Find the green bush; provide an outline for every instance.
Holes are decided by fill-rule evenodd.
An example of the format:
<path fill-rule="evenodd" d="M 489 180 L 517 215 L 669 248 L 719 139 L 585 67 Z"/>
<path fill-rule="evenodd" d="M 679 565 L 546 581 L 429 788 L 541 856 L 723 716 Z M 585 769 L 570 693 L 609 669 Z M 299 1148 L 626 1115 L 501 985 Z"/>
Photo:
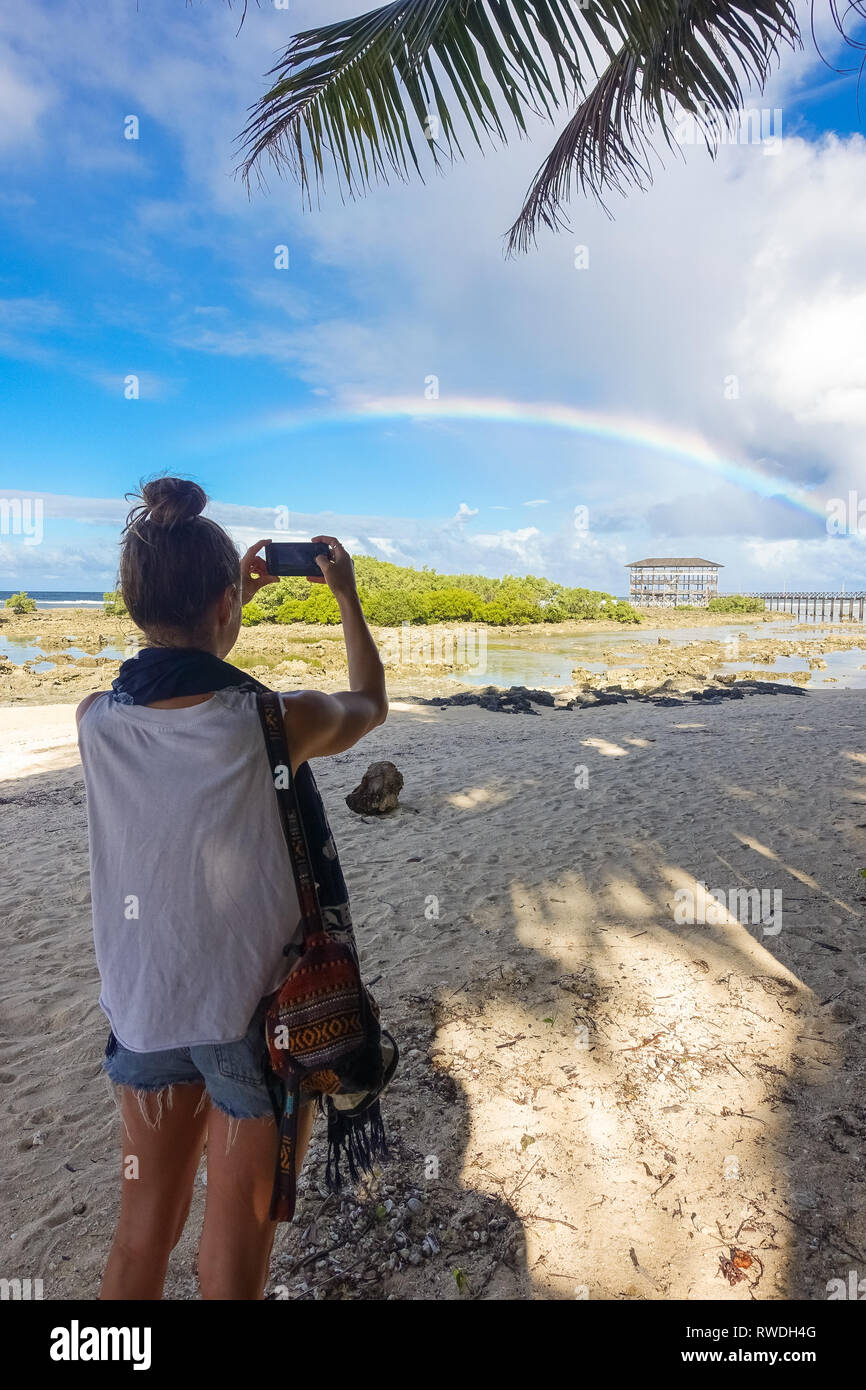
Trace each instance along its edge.
<path fill-rule="evenodd" d="M 286 600 L 291 599 L 303 601 L 308 597 L 311 591 L 311 586 L 304 577 L 284 577 L 275 583 L 267 585 L 258 591 L 255 597 L 255 602 L 272 620 L 276 620 L 276 613 Z"/>
<path fill-rule="evenodd" d="M 304 621 L 310 623 L 336 624 L 340 622 L 340 616 L 339 607 L 335 598 L 328 587 L 324 584 L 319 586 L 312 586 L 312 590 L 302 605 L 304 611 L 303 616 Z"/>
<path fill-rule="evenodd" d="M 741 594 L 735 594 L 716 597 L 710 600 L 707 606 L 709 612 L 735 612 L 756 613 L 764 611 L 765 605 L 763 600 L 746 596 Z"/>
<path fill-rule="evenodd" d="M 628 623 L 640 623 L 641 617 L 629 604 L 601 591 L 565 586 L 541 577 L 507 575 L 497 578 L 474 574 L 440 574 L 428 568 L 417 569 L 358 555 L 354 561 L 359 597 L 364 614 L 373 625 L 396 628 L 406 621 L 413 624 L 475 622 L 501 625 L 605 619 Z M 339 623 L 339 608 L 325 585 L 310 585 L 305 578 L 286 577 L 261 589 L 243 612 L 245 625 L 268 621 L 283 623 L 300 622 L 334 624 Z"/>
<path fill-rule="evenodd" d="M 566 621 L 568 616 L 563 605 L 556 600 L 544 604 L 542 620 L 546 623 L 558 623 Z"/>
<path fill-rule="evenodd" d="M 485 606 L 479 596 L 463 588 L 451 587 L 432 591 L 429 595 L 428 622 L 478 621 Z"/>
<path fill-rule="evenodd" d="M 540 623 L 544 621 L 544 610 L 538 603 L 528 599 L 515 599 L 506 604 L 509 624 L 524 625 L 535 623 Z"/>
<path fill-rule="evenodd" d="M 243 607 L 241 620 L 243 626 L 257 625 L 263 621 L 269 616 L 263 608 L 254 600 Z"/>
<path fill-rule="evenodd" d="M 5 602 L 5 606 L 17 614 L 23 614 L 36 611 L 37 607 L 36 601 L 27 594 L 23 592 L 19 592 L 11 595 Z"/>
<path fill-rule="evenodd" d="M 103 593 L 104 608 L 104 612 L 108 615 L 125 617 L 129 615 L 123 599 L 121 592 L 118 590 Z"/>
<path fill-rule="evenodd" d="M 508 615 L 508 610 L 505 603 L 494 600 L 483 604 L 481 619 L 484 623 L 494 625 L 505 625 L 509 622 Z"/>
<path fill-rule="evenodd" d="M 643 621 L 642 617 L 632 605 L 624 600 L 618 600 L 612 609 L 608 614 L 613 620 L 623 623 L 638 624 Z"/>
<path fill-rule="evenodd" d="M 422 619 L 423 602 L 419 602 L 424 596 L 408 594 L 400 590 L 389 592 L 383 591 L 373 592 L 365 591 L 361 598 L 362 608 L 368 621 L 378 626 L 398 626 L 404 622 L 417 622 Z"/>
<path fill-rule="evenodd" d="M 284 624 L 304 621 L 304 604 L 301 600 L 293 598 L 286 598 L 275 611 L 275 619 L 277 623 Z"/>

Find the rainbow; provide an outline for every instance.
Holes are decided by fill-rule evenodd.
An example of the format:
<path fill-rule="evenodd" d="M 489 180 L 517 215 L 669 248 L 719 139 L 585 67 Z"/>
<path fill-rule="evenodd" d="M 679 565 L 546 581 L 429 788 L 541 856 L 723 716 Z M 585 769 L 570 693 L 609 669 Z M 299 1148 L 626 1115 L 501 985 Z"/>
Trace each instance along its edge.
<path fill-rule="evenodd" d="M 249 444 L 251 436 L 265 438 L 295 431 L 387 421 L 433 422 L 448 421 L 484 422 L 563 431 L 612 443 L 624 444 L 696 466 L 742 489 L 765 498 L 779 499 L 826 522 L 826 506 L 813 494 L 778 475 L 765 472 L 754 465 L 724 457 L 701 434 L 652 420 L 579 408 L 558 403 L 526 403 L 503 398 L 447 397 L 431 400 L 403 396 L 364 400 L 338 412 L 277 412 L 245 425 L 236 438 Z"/>

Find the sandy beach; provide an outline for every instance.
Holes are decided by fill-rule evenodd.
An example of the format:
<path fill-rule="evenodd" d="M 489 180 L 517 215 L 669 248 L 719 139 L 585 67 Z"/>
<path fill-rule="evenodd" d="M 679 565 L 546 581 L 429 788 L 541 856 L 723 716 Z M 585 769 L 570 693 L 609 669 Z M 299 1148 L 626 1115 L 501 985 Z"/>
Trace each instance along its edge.
<path fill-rule="evenodd" d="M 866 1274 L 866 1205 L 863 1200 L 866 1084 L 859 1038 L 865 992 L 866 760 L 862 693 L 831 691 L 669 707 L 636 703 L 515 715 L 394 698 L 390 718 L 359 747 L 315 766 L 346 870 L 366 973 L 404 1053 L 385 1111 L 394 1156 L 373 1181 L 339 1198 L 324 1196 L 322 1130 L 316 1132 L 295 1225 L 279 1229 L 270 1298 L 464 1299 L 826 1299 L 828 1281 Z M 74 734 L 74 704 L 54 702 L 1 707 L 0 831 L 5 865 L 1 1192 L 6 1275 L 43 1279 L 45 1299 L 95 1298 L 118 1200 L 119 1133 L 111 1092 L 99 1068 L 106 1037 L 90 934 L 84 793 Z M 391 758 L 406 778 L 399 810 L 380 819 L 355 816 L 343 802 L 369 762 Z M 204 1191 L 205 1159 L 188 1228 L 171 1261 L 167 1297 L 196 1298 L 195 1247 Z M 758 889 L 774 907 L 771 921 L 733 910 L 714 923 L 701 885 L 730 895 Z M 677 921 L 681 903 L 694 903 L 698 922 Z"/>

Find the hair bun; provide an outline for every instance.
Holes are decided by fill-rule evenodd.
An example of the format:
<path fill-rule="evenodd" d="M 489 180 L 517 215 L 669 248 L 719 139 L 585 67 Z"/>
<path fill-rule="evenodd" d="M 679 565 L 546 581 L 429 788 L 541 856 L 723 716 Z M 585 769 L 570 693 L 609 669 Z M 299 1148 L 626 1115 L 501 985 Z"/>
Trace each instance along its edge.
<path fill-rule="evenodd" d="M 170 527 L 191 521 L 203 511 L 208 501 L 207 495 L 199 485 L 191 480 L 175 477 L 160 477 L 143 484 L 141 488 L 141 496 L 146 514 L 141 518 L 156 525 Z"/>

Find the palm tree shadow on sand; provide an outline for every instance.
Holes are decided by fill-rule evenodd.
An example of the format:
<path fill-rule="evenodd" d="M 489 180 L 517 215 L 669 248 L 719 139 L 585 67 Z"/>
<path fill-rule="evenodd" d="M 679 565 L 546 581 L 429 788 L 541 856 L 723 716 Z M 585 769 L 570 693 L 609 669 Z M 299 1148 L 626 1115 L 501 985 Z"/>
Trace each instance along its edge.
<path fill-rule="evenodd" d="M 524 1224 L 505 1194 L 473 1187 L 466 1174 L 467 1148 L 471 1131 L 470 1108 L 464 1088 L 444 1069 L 431 1068 L 424 1055 L 435 1036 L 429 998 L 404 994 L 401 1003 L 407 1008 L 396 1025 L 409 1054 L 384 1103 L 390 1150 L 389 1161 L 377 1166 L 376 1176 L 333 1195 L 324 1187 L 325 1146 L 322 1122 L 311 1144 L 295 1223 L 278 1236 L 268 1297 L 283 1298 L 510 1299 L 532 1297 L 532 1286 L 526 1272 Z M 389 1011 L 389 1023 L 395 1023 L 395 1011 Z"/>

